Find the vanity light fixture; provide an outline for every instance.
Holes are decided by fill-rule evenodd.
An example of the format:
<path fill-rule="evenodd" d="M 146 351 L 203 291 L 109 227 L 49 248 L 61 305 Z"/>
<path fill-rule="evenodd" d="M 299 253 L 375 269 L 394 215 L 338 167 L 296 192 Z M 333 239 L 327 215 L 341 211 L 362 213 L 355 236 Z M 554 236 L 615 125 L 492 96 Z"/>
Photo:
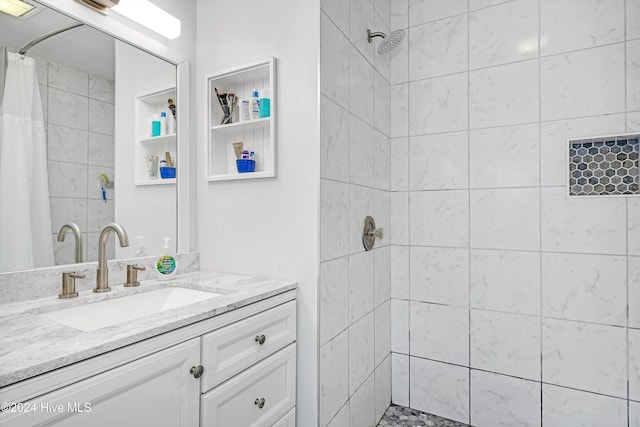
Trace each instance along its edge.
<path fill-rule="evenodd" d="M 122 0 L 117 5 L 112 8 L 112 10 L 132 20 L 169 39 L 174 39 L 180 36 L 181 32 L 181 21 L 164 10 L 147 0 Z"/>
<path fill-rule="evenodd" d="M 119 3 L 119 0 L 75 0 L 78 2 L 85 5 L 98 12 L 104 15 L 108 14 L 109 9 L 115 6 Z"/>
<path fill-rule="evenodd" d="M 16 17 L 21 17 L 25 15 L 36 7 L 21 0 L 0 0 L 0 12 Z"/>

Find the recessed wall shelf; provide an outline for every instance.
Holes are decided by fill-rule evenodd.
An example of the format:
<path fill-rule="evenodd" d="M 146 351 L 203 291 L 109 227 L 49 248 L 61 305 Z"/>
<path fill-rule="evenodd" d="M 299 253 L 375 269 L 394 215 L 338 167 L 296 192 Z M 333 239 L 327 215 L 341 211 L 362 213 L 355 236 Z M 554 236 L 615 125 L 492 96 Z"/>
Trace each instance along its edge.
<path fill-rule="evenodd" d="M 211 74 L 207 78 L 207 138 L 205 176 L 206 181 L 223 181 L 275 177 L 276 112 L 275 57 L 267 60 L 257 62 Z M 239 100 L 250 100 L 254 87 L 262 98 L 265 89 L 269 91 L 270 105 L 270 117 L 239 122 L 239 102 L 229 124 L 221 124 L 224 115 L 215 92 L 216 87 L 220 93 L 234 93 Z M 244 150 L 255 152 L 255 172 L 238 173 L 236 165 L 236 157 L 233 144 L 242 141 Z"/>

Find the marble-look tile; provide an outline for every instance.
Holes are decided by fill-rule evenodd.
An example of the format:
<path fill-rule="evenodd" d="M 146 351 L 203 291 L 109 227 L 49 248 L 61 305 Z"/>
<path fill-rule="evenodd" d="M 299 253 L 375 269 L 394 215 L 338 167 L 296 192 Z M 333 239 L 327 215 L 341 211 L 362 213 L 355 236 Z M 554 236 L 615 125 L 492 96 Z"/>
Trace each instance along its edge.
<path fill-rule="evenodd" d="M 469 73 L 470 121 L 470 128 L 480 128 L 534 122 L 539 119 L 539 78 L 538 59 L 473 71 Z"/>
<path fill-rule="evenodd" d="M 615 42 L 624 40 L 624 0 L 584 0 L 577 2 L 570 0 L 540 0 L 540 27 L 542 44 L 541 51 L 542 55 L 551 55 Z"/>
<path fill-rule="evenodd" d="M 48 85 L 48 60 L 43 58 L 38 57 L 34 57 L 35 61 L 37 80 L 40 85 Z"/>
<path fill-rule="evenodd" d="M 448 304 L 462 306 L 468 306 L 469 296 L 469 249 L 453 249 L 418 247 L 410 247 L 410 293 L 412 301 L 420 301 L 441 304 Z"/>
<path fill-rule="evenodd" d="M 465 366 L 469 366 L 469 322 L 468 309 L 456 307 L 416 302 L 410 302 L 410 347 L 411 355 Z"/>
<path fill-rule="evenodd" d="M 393 85 L 409 82 L 409 51 L 410 47 L 409 42 L 406 38 L 403 42 L 388 54 L 390 59 L 390 83 Z M 397 28 L 396 26 L 391 28 Z"/>
<path fill-rule="evenodd" d="M 391 347 L 393 352 L 408 354 L 409 352 L 409 302 L 405 300 L 391 299 Z"/>
<path fill-rule="evenodd" d="M 409 89 L 409 135 L 417 135 L 429 133 L 449 132 L 468 129 L 468 80 L 467 73 L 453 75 L 429 79 L 410 83 Z M 392 104 L 392 111 L 396 111 Z M 392 103 L 394 94 L 392 92 Z"/>
<path fill-rule="evenodd" d="M 392 370 L 390 353 L 384 360 L 376 369 L 374 374 L 375 376 L 375 385 L 374 389 L 375 401 L 375 422 L 377 422 L 381 419 L 391 402 L 392 384 Z"/>
<path fill-rule="evenodd" d="M 380 73 L 376 72 L 375 75 L 375 96 L 374 127 L 388 137 L 390 135 L 391 127 L 390 90 L 390 85 Z"/>
<path fill-rule="evenodd" d="M 49 124 L 56 124 L 83 130 L 88 130 L 89 117 L 88 102 L 88 98 L 64 91 L 52 88 L 48 89 L 48 120 Z"/>
<path fill-rule="evenodd" d="M 472 11 L 485 8 L 496 5 L 509 2 L 514 0 L 469 0 L 469 10 Z"/>
<path fill-rule="evenodd" d="M 350 427 L 350 405 L 348 401 L 339 411 L 336 415 L 325 427 Z"/>
<path fill-rule="evenodd" d="M 374 351 L 374 315 L 372 311 L 349 328 L 349 395 L 352 396 L 356 391 L 370 375 L 373 371 L 375 358 Z"/>
<path fill-rule="evenodd" d="M 488 371 L 515 376 L 532 380 L 540 381 L 541 374 L 540 351 L 540 317 L 503 313 L 473 309 L 471 313 L 471 367 Z"/>
<path fill-rule="evenodd" d="M 471 369 L 471 424 L 477 426 L 509 427 L 513 426 L 530 427 L 541 427 L 541 383 L 485 372 L 478 371 Z"/>
<path fill-rule="evenodd" d="M 408 37 L 409 53 L 409 77 L 411 81 L 466 71 L 468 64 L 467 40 L 468 36 L 467 15 L 465 14 L 410 28 Z"/>
<path fill-rule="evenodd" d="M 90 199 L 102 200 L 101 182 L 102 182 L 100 175 L 105 174 L 111 182 L 115 182 L 115 170 L 112 166 L 111 168 L 99 166 L 89 165 L 88 168 L 88 180 L 87 197 Z M 107 200 L 114 201 L 115 188 L 105 188 L 106 196 Z"/>
<path fill-rule="evenodd" d="M 390 28 L 407 28 L 409 25 L 408 17 L 409 11 L 409 0 L 390 0 L 391 9 L 390 16 Z"/>
<path fill-rule="evenodd" d="M 88 157 L 89 137 L 88 132 L 84 130 L 80 130 L 64 126 L 54 125 L 48 125 L 47 130 L 47 156 L 48 160 L 82 164 L 86 164 Z"/>
<path fill-rule="evenodd" d="M 100 76 L 90 74 L 88 84 L 89 84 L 88 93 L 88 97 L 105 102 L 115 104 L 115 82 Z"/>
<path fill-rule="evenodd" d="M 469 192 L 465 190 L 448 190 L 442 191 L 412 192 L 410 198 L 410 234 L 411 244 L 429 246 L 465 247 L 469 244 L 469 228 L 468 214 Z"/>
<path fill-rule="evenodd" d="M 376 70 L 383 78 L 386 82 L 390 82 L 391 78 L 391 69 L 392 55 L 388 53 L 383 55 L 377 54 L 377 47 L 380 42 L 379 40 L 374 43 L 374 48 L 375 50 L 373 62 Z M 391 32 L 388 25 L 380 15 L 378 10 L 375 15 L 375 27 L 377 31 L 381 31 L 388 35 Z M 376 1 L 389 4 L 389 0 L 374 0 Z"/>
<path fill-rule="evenodd" d="M 344 331 L 333 339 L 320 348 L 320 359 L 319 363 L 320 379 L 320 405 L 319 416 L 320 424 L 324 426 L 332 419 L 339 410 L 347 401 L 349 397 L 349 388 L 348 381 L 349 369 L 348 362 L 349 358 L 348 347 L 349 341 L 348 336 L 348 332 Z"/>
<path fill-rule="evenodd" d="M 374 187 L 378 189 L 390 190 L 390 183 L 391 179 L 390 174 L 390 168 L 391 146 L 389 137 L 378 131 L 375 131 L 374 140 L 374 162 L 375 166 Z"/>
<path fill-rule="evenodd" d="M 468 4 L 467 0 L 409 0 L 409 25 L 414 26 L 467 12 Z"/>
<path fill-rule="evenodd" d="M 48 67 L 48 85 L 52 88 L 67 92 L 69 92 L 86 97 L 88 95 L 89 81 L 89 77 L 87 73 L 62 65 L 49 62 Z"/>
<path fill-rule="evenodd" d="M 542 378 L 543 382 L 619 397 L 626 397 L 627 387 L 626 332 L 625 328 L 588 324 L 559 320 L 543 319 L 542 326 Z"/>
<path fill-rule="evenodd" d="M 349 104 L 351 113 L 363 120 L 372 127 L 374 119 L 374 101 L 375 83 L 374 76 L 375 72 L 373 66 L 362 56 L 358 50 L 352 47 L 350 55 L 350 72 L 349 95 L 350 99 Z"/>
<path fill-rule="evenodd" d="M 376 425 L 375 412 L 375 401 L 374 397 L 375 389 L 375 379 L 374 375 L 370 375 L 358 390 L 353 395 L 350 400 L 350 427 L 367 427 Z"/>
<path fill-rule="evenodd" d="M 542 255 L 542 281 L 543 315 L 556 318 L 622 326 L 626 326 L 626 303 L 627 295 L 626 272 L 626 257 L 616 257 L 597 255 L 585 255 L 546 253 Z"/>
<path fill-rule="evenodd" d="M 345 35 L 349 34 L 349 25 L 350 17 L 349 0 L 321 0 L 320 5 L 321 5 L 321 9 Z"/>
<path fill-rule="evenodd" d="M 375 189 L 374 192 L 374 202 L 373 217 L 376 223 L 376 227 L 381 227 L 383 230 L 383 234 L 382 238 L 376 240 L 374 248 L 381 248 L 390 245 L 389 233 L 391 220 L 391 192 L 384 190 Z M 360 225 L 360 231 L 362 228 L 362 222 Z"/>
<path fill-rule="evenodd" d="M 624 198 L 567 198 L 565 188 L 542 188 L 542 250 L 546 251 L 609 254 L 625 254 L 626 250 L 625 240 L 626 206 Z"/>
<path fill-rule="evenodd" d="M 349 266 L 347 257 L 343 257 L 332 261 L 325 262 L 320 264 L 319 314 L 320 320 L 320 345 L 323 345 L 339 333 L 347 328 L 349 324 L 348 310 L 349 292 L 348 280 Z"/>
<path fill-rule="evenodd" d="M 640 427 L 640 404 L 639 402 L 629 401 L 628 403 L 629 405 L 629 409 L 628 407 L 629 413 L 629 427 Z"/>
<path fill-rule="evenodd" d="M 43 114 L 43 119 L 44 123 L 48 123 L 49 122 L 48 117 L 48 94 L 49 88 L 45 85 L 40 84 L 42 85 L 38 85 L 38 89 L 40 94 L 42 108 Z"/>
<path fill-rule="evenodd" d="M 63 266 L 72 264 L 76 264 L 75 247 L 75 242 L 73 236 L 68 236 L 64 242 L 57 242 L 57 233 L 53 232 L 52 237 L 55 266 Z M 84 247 L 86 239 L 86 235 L 81 236 L 83 247 Z M 84 262 L 84 251 L 82 254 L 82 259 Z M 68 271 L 70 271 L 74 268 L 69 267 Z M 76 270 L 80 270 L 78 267 Z"/>
<path fill-rule="evenodd" d="M 52 232 L 57 236 L 58 231 L 63 224 L 70 222 L 76 223 L 82 232 L 87 232 L 87 200 L 85 199 L 57 198 L 53 196 L 50 200 L 51 220 Z M 65 240 L 73 241 L 73 236 L 70 234 L 65 237 Z"/>
<path fill-rule="evenodd" d="M 390 194 L 391 208 L 391 218 L 390 229 L 391 233 L 390 240 L 391 244 L 402 245 L 409 245 L 409 192 L 393 192 Z"/>
<path fill-rule="evenodd" d="M 406 246 L 399 246 L 393 245 L 390 247 L 391 269 L 391 297 L 398 299 L 409 299 L 410 279 L 410 272 L 409 268 L 410 264 L 410 247 Z"/>
<path fill-rule="evenodd" d="M 91 132 L 109 135 L 115 135 L 115 130 L 114 105 L 93 99 L 89 99 L 89 131 Z"/>
<path fill-rule="evenodd" d="M 391 131 L 391 137 L 394 138 L 407 136 L 409 132 L 409 86 L 408 82 L 403 84 L 395 84 L 391 86 L 390 91 Z"/>
<path fill-rule="evenodd" d="M 461 189 L 468 187 L 468 165 L 469 157 L 468 136 L 467 132 L 452 133 L 411 137 L 409 141 L 409 152 L 410 190 Z"/>
<path fill-rule="evenodd" d="M 628 326 L 634 328 L 640 328 L 640 257 L 634 256 L 629 256 L 628 261 Z"/>
<path fill-rule="evenodd" d="M 373 187 L 375 184 L 375 152 L 374 129 L 366 123 L 353 116 L 350 116 L 349 161 L 350 183 L 357 184 Z"/>
<path fill-rule="evenodd" d="M 629 346 L 628 350 L 629 358 L 629 398 L 640 402 L 640 330 L 634 329 L 628 329 L 629 337 Z"/>
<path fill-rule="evenodd" d="M 627 122 L 627 131 L 630 132 L 636 132 L 640 131 L 640 112 L 630 112 L 626 114 Z"/>
<path fill-rule="evenodd" d="M 373 310 L 374 306 L 374 255 L 371 251 L 349 256 L 349 323 L 353 324 L 365 315 Z"/>
<path fill-rule="evenodd" d="M 515 187 L 538 186 L 540 181 L 539 124 L 523 125 L 478 130 L 470 132 L 469 152 L 470 162 L 470 184 L 472 188 Z"/>
<path fill-rule="evenodd" d="M 540 250 L 540 190 L 535 188 L 519 189 L 471 190 L 470 195 L 471 218 L 470 239 L 471 247 L 476 248 L 497 249 Z"/>
<path fill-rule="evenodd" d="M 325 180 L 321 180 L 320 215 L 320 253 L 321 261 L 332 259 L 347 255 L 349 251 L 349 185 L 332 181 Z"/>
<path fill-rule="evenodd" d="M 349 132 L 350 126 L 349 113 L 333 102 L 324 96 L 321 96 L 320 117 L 321 138 L 320 165 L 320 169 L 321 177 L 331 179 L 348 182 L 349 178 Z"/>
<path fill-rule="evenodd" d="M 470 43 L 469 64 L 472 69 L 492 66 L 538 57 L 538 2 L 533 2 L 529 0 L 516 0 L 485 9 L 478 10 L 469 14 L 469 39 Z"/>
<path fill-rule="evenodd" d="M 320 29 L 321 29 L 320 44 L 320 81 L 321 93 L 331 99 L 344 108 L 349 108 L 349 90 L 350 58 L 351 46 L 348 40 L 325 14 L 321 14 Z"/>
<path fill-rule="evenodd" d="M 98 257 L 98 244 L 100 232 L 87 232 L 86 234 L 87 238 L 85 247 L 86 251 L 85 260 L 87 262 L 96 262 Z M 115 256 L 115 239 L 109 239 L 106 246 L 107 259 L 113 259 Z M 126 277 L 125 273 L 115 274 L 112 271 L 109 275 L 109 280 L 110 284 L 115 283 L 124 283 Z"/>
<path fill-rule="evenodd" d="M 541 117 L 543 121 L 585 116 L 623 112 L 625 108 L 625 81 L 624 76 L 625 70 L 624 43 L 570 53 L 541 59 Z"/>
<path fill-rule="evenodd" d="M 390 310 L 390 300 L 375 309 L 374 315 L 375 319 L 374 332 L 375 339 L 374 348 L 375 367 L 379 365 L 388 357 L 391 352 L 391 333 Z"/>
<path fill-rule="evenodd" d="M 637 19 L 630 19 L 626 18 L 626 34 L 627 40 L 630 40 L 640 38 L 640 21 Z M 627 17 L 635 17 L 640 16 L 640 3 L 636 0 L 626 0 L 626 11 Z"/>
<path fill-rule="evenodd" d="M 53 161 L 48 161 L 49 187 L 49 197 L 87 198 L 87 166 L 83 165 Z"/>
<path fill-rule="evenodd" d="M 392 138 L 390 144 L 390 189 L 393 191 L 405 191 L 409 189 L 409 145 L 408 138 Z"/>
<path fill-rule="evenodd" d="M 543 426 L 548 427 L 594 427 L 602 425 L 601 421 L 606 420 L 607 427 L 627 427 L 627 404 L 626 400 L 554 386 L 543 383 L 542 410 Z"/>
<path fill-rule="evenodd" d="M 375 215 L 375 190 L 367 187 L 363 187 L 356 185 L 350 185 L 349 218 L 349 253 L 363 252 L 365 250 L 362 241 L 362 234 L 361 234 L 364 218 L 368 215 Z"/>
<path fill-rule="evenodd" d="M 469 376 L 469 369 L 428 360 L 412 357 L 410 362 L 411 366 L 410 373 L 410 407 L 429 413 L 465 423 L 469 423 L 469 397 L 470 393 Z"/>
<path fill-rule="evenodd" d="M 113 168 L 115 165 L 115 141 L 113 136 L 89 132 L 88 140 L 89 138 L 88 163 L 91 165 L 104 166 Z"/>
<path fill-rule="evenodd" d="M 383 20 L 387 27 L 389 27 L 391 23 L 390 19 L 391 15 L 391 0 L 372 0 L 376 11 Z"/>
<path fill-rule="evenodd" d="M 349 27 L 349 38 L 351 42 L 370 63 L 374 63 L 374 44 L 367 41 L 367 29 L 374 29 L 375 12 L 373 4 L 370 0 L 349 0 L 349 16 L 350 20 Z"/>
<path fill-rule="evenodd" d="M 540 254 L 532 252 L 483 250 L 475 250 L 471 251 L 470 268 L 470 283 L 471 305 L 475 308 L 504 311 L 515 313 L 539 315 L 540 311 Z"/>
<path fill-rule="evenodd" d="M 377 248 L 373 251 L 374 255 L 374 281 L 375 285 L 374 290 L 374 296 L 375 306 L 377 307 L 389 301 L 391 297 L 391 261 L 390 257 L 391 247 L 386 245 L 385 247 Z"/>
<path fill-rule="evenodd" d="M 627 43 L 627 58 L 626 62 L 627 70 L 626 74 L 627 78 L 627 111 L 632 110 L 640 110 L 640 39 Z"/>
<path fill-rule="evenodd" d="M 409 356 L 395 353 L 392 353 L 391 357 L 392 365 L 392 403 L 409 407 Z"/>
<path fill-rule="evenodd" d="M 593 117 L 541 123 L 541 181 L 543 186 L 567 185 L 567 156 L 568 138 L 590 137 L 612 133 L 625 133 L 625 114 L 620 114 Z"/>
<path fill-rule="evenodd" d="M 87 200 L 87 215 L 88 221 L 87 232 L 101 232 L 106 225 L 115 222 L 115 203 L 113 199 L 108 200 L 105 202 L 102 200 L 91 200 Z"/>

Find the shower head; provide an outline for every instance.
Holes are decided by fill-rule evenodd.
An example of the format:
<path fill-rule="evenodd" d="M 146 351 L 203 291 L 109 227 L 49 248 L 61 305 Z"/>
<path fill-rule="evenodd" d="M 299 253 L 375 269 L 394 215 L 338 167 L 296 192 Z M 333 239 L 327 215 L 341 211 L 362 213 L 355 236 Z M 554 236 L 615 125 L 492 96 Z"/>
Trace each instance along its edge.
<path fill-rule="evenodd" d="M 380 37 L 384 39 L 379 45 L 377 50 L 380 55 L 387 53 L 391 51 L 400 45 L 404 39 L 405 35 L 405 31 L 401 29 L 393 31 L 388 37 L 385 33 L 379 32 L 371 32 L 368 28 L 367 33 L 367 40 L 371 44 L 374 37 Z"/>

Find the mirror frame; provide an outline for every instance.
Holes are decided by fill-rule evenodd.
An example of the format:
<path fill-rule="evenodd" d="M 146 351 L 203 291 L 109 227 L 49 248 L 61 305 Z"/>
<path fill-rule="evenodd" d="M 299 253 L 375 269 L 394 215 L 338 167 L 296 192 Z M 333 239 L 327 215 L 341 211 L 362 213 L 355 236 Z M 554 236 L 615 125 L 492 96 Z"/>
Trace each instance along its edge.
<path fill-rule="evenodd" d="M 41 4 L 86 24 L 115 38 L 171 63 L 176 66 L 177 103 L 180 107 L 177 123 L 177 156 L 180 160 L 181 167 L 177 171 L 177 252 L 191 252 L 196 250 L 196 237 L 195 230 L 196 216 L 195 193 L 195 172 L 191 172 L 195 163 L 192 155 L 195 151 L 195 147 L 191 147 L 191 128 L 192 115 L 190 102 L 192 89 L 191 80 L 192 69 L 188 55 L 172 48 L 126 24 L 110 17 L 102 15 L 79 3 L 74 0 L 36 0 Z"/>

